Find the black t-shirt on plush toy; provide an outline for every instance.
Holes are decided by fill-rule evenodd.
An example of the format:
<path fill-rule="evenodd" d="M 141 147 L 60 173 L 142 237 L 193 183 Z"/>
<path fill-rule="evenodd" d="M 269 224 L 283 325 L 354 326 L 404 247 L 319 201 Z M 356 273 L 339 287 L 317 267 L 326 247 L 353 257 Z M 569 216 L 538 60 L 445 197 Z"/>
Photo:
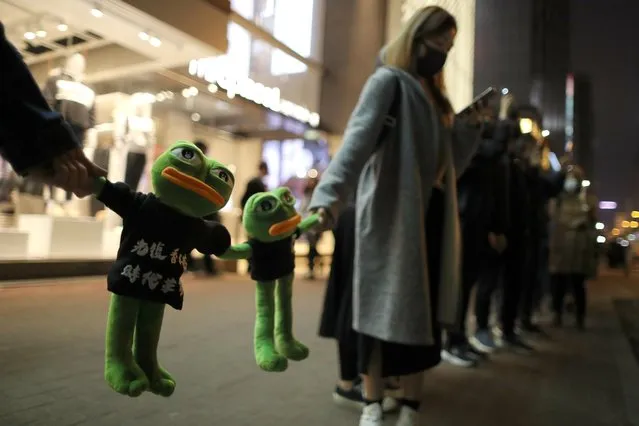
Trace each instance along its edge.
<path fill-rule="evenodd" d="M 182 309 L 184 293 L 180 279 L 187 267 L 187 256 L 194 248 L 204 253 L 220 255 L 224 252 L 230 243 L 227 230 L 218 223 L 188 216 L 160 202 L 154 194 L 135 193 L 126 184 L 106 182 L 98 199 L 123 218 L 123 229 L 117 258 L 107 277 L 108 290 L 119 295 L 167 304 L 178 310 Z"/>

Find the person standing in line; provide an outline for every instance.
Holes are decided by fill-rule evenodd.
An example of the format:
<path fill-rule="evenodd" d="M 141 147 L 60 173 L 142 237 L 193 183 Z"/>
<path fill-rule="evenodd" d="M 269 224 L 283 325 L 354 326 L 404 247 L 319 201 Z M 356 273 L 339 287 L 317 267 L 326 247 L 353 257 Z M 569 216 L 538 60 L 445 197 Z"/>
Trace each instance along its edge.
<path fill-rule="evenodd" d="M 522 291 L 527 252 L 527 240 L 530 226 L 528 188 L 521 157 L 516 150 L 516 142 L 521 137 L 518 113 L 512 96 L 507 96 L 502 99 L 499 117 L 493 136 L 497 144 L 504 147 L 505 153 L 499 158 L 504 178 L 503 207 L 505 211 L 505 237 L 508 244 L 502 254 L 492 250 L 486 258 L 483 274 L 479 277 L 475 301 L 476 332 L 469 339 L 472 346 L 480 352 L 487 354 L 493 353 L 500 346 L 514 351 L 528 353 L 534 349 L 514 330 Z M 500 290 L 499 316 L 500 330 L 497 342 L 489 322 L 492 303 L 497 290 Z"/>
<path fill-rule="evenodd" d="M 384 47 L 380 54 L 381 63 L 365 85 L 346 129 L 342 146 L 324 173 L 312 197 L 310 208 L 318 212 L 327 227 L 336 220 L 352 193 L 356 188 L 355 249 L 353 284 L 353 327 L 358 334 L 358 358 L 366 403 L 360 418 L 360 426 L 381 426 L 383 422 L 384 377 L 400 376 L 404 396 L 397 426 L 417 426 L 425 370 L 435 367 L 441 360 L 441 328 L 460 329 L 460 236 L 457 206 L 456 179 L 468 165 L 478 145 L 481 126 L 478 111 L 472 110 L 462 116 L 455 116 L 444 83 L 443 68 L 457 33 L 457 22 L 451 14 L 438 6 L 427 6 L 418 10 L 406 24 L 398 36 Z M 379 138 L 387 125 L 392 128 Z"/>
<path fill-rule="evenodd" d="M 568 172 L 564 185 L 564 189 L 554 202 L 552 217 L 552 230 L 550 244 L 549 268 L 551 274 L 553 309 L 554 314 L 553 325 L 559 327 L 563 325 L 564 300 L 567 290 L 572 291 L 575 307 L 576 324 L 579 329 L 585 329 L 586 307 L 586 280 L 594 276 L 597 268 L 596 217 L 596 201 L 591 197 L 586 197 L 581 191 L 583 176 L 582 170 L 577 167 L 572 167 Z"/>
<path fill-rule="evenodd" d="M 264 184 L 264 179 L 269 173 L 267 162 L 261 161 L 258 167 L 258 175 L 249 180 L 246 187 L 245 192 L 241 199 L 241 206 L 242 210 L 243 210 L 249 198 L 254 194 L 268 191 L 265 182 Z"/>
<path fill-rule="evenodd" d="M 333 400 L 337 405 L 362 409 L 365 403 L 358 366 L 358 339 L 357 332 L 352 328 L 353 308 L 353 264 L 355 245 L 355 203 L 353 198 L 342 212 L 333 231 L 335 243 L 330 272 L 326 288 L 319 330 L 320 337 L 337 340 L 339 375 L 339 379 L 333 393 Z M 387 380 L 385 396 L 382 403 L 383 412 L 390 412 L 395 410 L 400 406 L 396 397 L 399 387 Z"/>
<path fill-rule="evenodd" d="M 90 161 L 83 152 L 80 144 L 69 126 L 59 113 L 51 110 L 31 73 L 16 48 L 7 40 L 4 25 L 0 21 L 0 107 L 3 113 L 0 123 L 0 155 L 10 163 L 16 174 L 58 187 L 82 197 L 92 194 L 90 183 L 98 176 L 106 176 L 107 172 Z"/>
<path fill-rule="evenodd" d="M 317 230 L 311 230 L 305 234 L 308 244 L 308 252 L 307 256 L 308 262 L 308 270 L 307 279 L 311 280 L 315 280 L 315 268 L 316 260 L 319 255 L 317 248 L 317 246 L 320 240 L 322 232 Z M 318 177 L 307 177 L 306 184 L 303 193 L 303 199 L 299 210 L 304 214 L 309 214 L 310 212 L 308 208 L 312 195 L 318 181 Z"/>
<path fill-rule="evenodd" d="M 488 284 L 493 289 L 495 277 L 492 272 L 500 266 L 495 264 L 507 245 L 505 234 L 508 220 L 506 206 L 507 202 L 505 168 L 502 160 L 505 154 L 507 141 L 495 134 L 496 114 L 492 112 L 485 115 L 480 147 L 471 164 L 458 181 L 458 192 L 460 219 L 462 232 L 462 318 L 466 318 L 473 286 L 478 282 L 484 285 L 479 291 L 485 291 L 484 287 Z M 474 367 L 484 356 L 484 352 L 479 351 L 469 344 L 464 323 L 461 332 L 447 334 L 446 344 L 442 353 L 442 359 L 450 364 L 462 367 Z"/>

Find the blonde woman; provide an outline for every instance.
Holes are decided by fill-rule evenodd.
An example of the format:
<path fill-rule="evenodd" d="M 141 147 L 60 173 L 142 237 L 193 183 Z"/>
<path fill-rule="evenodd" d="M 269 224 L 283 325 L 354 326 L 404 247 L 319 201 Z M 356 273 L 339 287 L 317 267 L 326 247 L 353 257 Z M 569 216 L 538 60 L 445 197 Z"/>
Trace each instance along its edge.
<path fill-rule="evenodd" d="M 353 285 L 353 326 L 359 338 L 359 365 L 366 402 L 360 421 L 360 426 L 382 425 L 383 377 L 401 376 L 405 396 L 397 425 L 407 426 L 416 425 L 421 396 L 423 372 L 440 363 L 441 328 L 459 326 L 459 309 L 460 241 L 456 197 L 456 178 L 464 170 L 475 150 L 479 139 L 479 114 L 473 111 L 464 117 L 456 117 L 447 96 L 442 70 L 458 29 L 454 17 L 442 8 L 431 6 L 419 10 L 410 20 L 397 38 L 384 47 L 380 56 L 381 64 L 366 84 L 346 129 L 342 147 L 324 174 L 313 195 L 310 208 L 320 213 L 328 226 L 338 217 L 342 207 L 356 187 L 355 250 Z M 390 115 L 397 119 L 393 126 L 386 125 Z"/>

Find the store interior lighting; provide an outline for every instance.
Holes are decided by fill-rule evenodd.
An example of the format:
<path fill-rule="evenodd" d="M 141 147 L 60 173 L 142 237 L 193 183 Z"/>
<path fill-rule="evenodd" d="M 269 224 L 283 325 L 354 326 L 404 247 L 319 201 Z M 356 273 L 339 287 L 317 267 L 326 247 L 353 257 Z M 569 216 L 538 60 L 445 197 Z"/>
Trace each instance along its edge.
<path fill-rule="evenodd" d="M 197 96 L 199 92 L 198 89 L 192 86 L 191 87 L 183 89 L 182 92 L 182 96 L 185 98 L 189 98 Z"/>
<path fill-rule="evenodd" d="M 68 29 L 68 25 L 64 23 L 61 23 L 57 25 L 57 30 L 61 32 L 66 32 Z"/>
<path fill-rule="evenodd" d="M 545 138 L 549 136 L 550 135 L 550 131 L 548 130 L 543 130 L 542 132 L 542 136 Z"/>
<path fill-rule="evenodd" d="M 520 130 L 522 134 L 529 134 L 532 132 L 533 128 L 533 123 L 531 119 L 529 118 L 522 118 L 519 123 L 520 125 Z"/>
<path fill-rule="evenodd" d="M 154 47 L 159 47 L 162 45 L 162 41 L 157 37 L 153 35 L 149 34 L 151 33 L 147 31 L 142 31 L 138 33 L 138 37 L 143 41 L 147 42 Z"/>
<path fill-rule="evenodd" d="M 201 119 L 201 115 L 198 113 L 193 113 L 191 116 L 191 120 L 195 122 L 199 122 Z"/>
<path fill-rule="evenodd" d="M 100 7 L 100 3 L 97 1 L 93 3 L 93 6 L 90 12 L 92 16 L 93 16 L 96 18 L 102 18 L 104 15 L 102 8 Z"/>
<path fill-rule="evenodd" d="M 218 86 L 215 84 L 209 84 L 208 89 L 208 91 L 212 93 L 216 93 L 218 90 Z"/>
<path fill-rule="evenodd" d="M 582 182 L 582 186 L 583 188 L 587 188 L 591 186 L 591 182 L 588 180 L 583 180 Z"/>

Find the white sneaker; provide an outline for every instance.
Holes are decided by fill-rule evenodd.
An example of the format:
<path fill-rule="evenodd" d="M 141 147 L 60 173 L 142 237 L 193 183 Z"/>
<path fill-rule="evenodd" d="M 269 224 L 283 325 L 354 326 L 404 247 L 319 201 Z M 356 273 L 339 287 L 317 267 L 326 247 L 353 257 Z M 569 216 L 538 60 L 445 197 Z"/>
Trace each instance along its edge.
<path fill-rule="evenodd" d="M 381 404 L 377 403 L 366 405 L 363 409 L 362 414 L 360 418 L 359 426 L 383 426 L 383 412 Z"/>
<path fill-rule="evenodd" d="M 418 415 L 419 415 L 418 411 L 404 405 L 401 409 L 398 420 L 397 421 L 396 426 L 416 426 L 418 423 Z"/>

